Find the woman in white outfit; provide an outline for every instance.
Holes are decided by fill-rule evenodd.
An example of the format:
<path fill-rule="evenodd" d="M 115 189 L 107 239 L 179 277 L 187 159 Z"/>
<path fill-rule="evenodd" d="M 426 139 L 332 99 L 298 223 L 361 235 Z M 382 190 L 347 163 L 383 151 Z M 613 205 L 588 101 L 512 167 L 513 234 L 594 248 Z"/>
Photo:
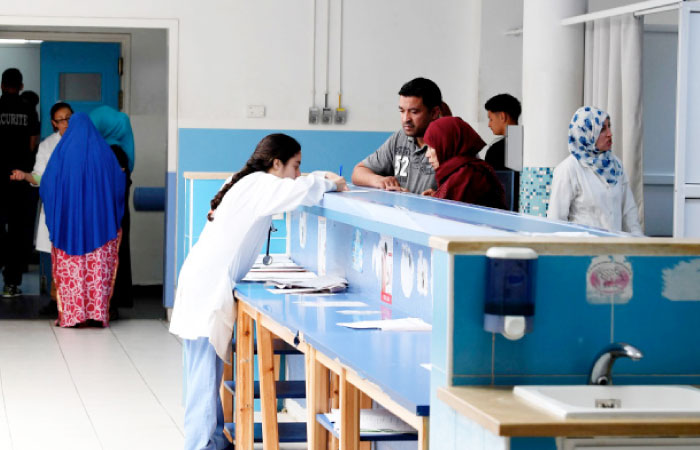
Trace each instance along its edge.
<path fill-rule="evenodd" d="M 32 172 L 28 173 L 18 170 L 14 170 L 10 178 L 18 181 L 24 180 L 35 186 L 39 186 L 42 175 L 55 148 L 68 127 L 68 123 L 73 111 L 70 105 L 66 103 L 60 102 L 53 105 L 50 112 L 51 122 L 55 132 L 42 141 L 38 149 L 34 166 Z M 38 226 L 36 240 L 36 249 L 41 252 L 51 253 L 51 243 L 49 239 L 49 234 L 46 225 L 44 209 L 42 205 L 40 216 L 40 220 Z"/>
<path fill-rule="evenodd" d="M 637 236 L 643 236 L 638 217 L 638 210 L 630 188 L 628 179 L 619 160 L 612 152 L 612 136 L 608 113 L 593 107 L 586 106 L 578 109 L 574 115 L 569 126 L 569 146 L 570 155 L 555 168 L 547 217 L 551 219 L 567 221 L 617 232 L 622 231 Z"/>
<path fill-rule="evenodd" d="M 285 134 L 272 134 L 262 139 L 244 167 L 227 181 L 211 202 L 209 221 L 185 261 L 179 275 L 170 331 L 183 339 L 187 388 L 185 414 L 185 450 L 210 450 L 227 448 L 228 442 L 223 434 L 223 415 L 219 393 L 224 361 L 229 360 L 236 310 L 233 293 L 236 283 L 250 270 L 266 239 L 272 215 L 319 202 L 327 191 L 346 189 L 344 179 L 333 174 L 300 176 L 301 148 L 297 141 Z"/>
<path fill-rule="evenodd" d="M 20 170 L 14 170 L 10 179 L 19 181 L 24 180 L 35 186 L 39 186 L 41 178 L 45 170 L 49 160 L 54 150 L 68 127 L 68 123 L 73 111 L 69 103 L 59 102 L 52 106 L 50 111 L 51 123 L 55 132 L 42 141 L 38 149 L 34 166 L 31 173 L 27 173 Z M 40 217 L 37 225 L 35 247 L 37 251 L 47 255 L 41 258 L 42 263 L 50 264 L 51 247 L 52 247 L 49 237 L 49 233 L 46 223 L 44 208 L 42 204 L 40 211 Z M 51 301 L 49 305 L 55 305 Z"/>

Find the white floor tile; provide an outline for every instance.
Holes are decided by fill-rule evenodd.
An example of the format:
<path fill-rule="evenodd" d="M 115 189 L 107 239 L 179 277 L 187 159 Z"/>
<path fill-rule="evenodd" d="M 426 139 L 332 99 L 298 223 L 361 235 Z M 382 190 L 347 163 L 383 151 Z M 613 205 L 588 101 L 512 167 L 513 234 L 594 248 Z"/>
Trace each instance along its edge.
<path fill-rule="evenodd" d="M 180 341 L 169 333 L 166 324 L 158 320 L 115 321 L 108 329 L 65 329 L 54 327 L 52 321 L 0 321 L 0 450 L 65 449 L 182 449 L 183 437 L 184 409 L 181 404 L 182 392 L 182 349 Z"/>
<path fill-rule="evenodd" d="M 151 427 L 144 429 L 132 429 L 127 433 L 120 432 L 115 428 L 109 431 L 101 432 L 101 438 L 104 450 L 123 450 L 146 449 L 181 449 L 184 445 L 184 438 L 175 426 L 165 426 L 163 427 Z"/>

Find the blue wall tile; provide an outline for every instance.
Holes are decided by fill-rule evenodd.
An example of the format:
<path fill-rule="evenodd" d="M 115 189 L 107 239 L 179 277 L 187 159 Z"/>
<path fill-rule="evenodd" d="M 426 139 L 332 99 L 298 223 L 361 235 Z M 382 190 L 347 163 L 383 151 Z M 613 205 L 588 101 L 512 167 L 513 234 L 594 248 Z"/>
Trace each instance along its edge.
<path fill-rule="evenodd" d="M 548 167 L 524 167 L 521 173 L 520 180 L 520 200 L 519 211 L 528 214 L 537 216 L 546 217 L 551 189 L 554 168 Z"/>
<path fill-rule="evenodd" d="M 492 334 L 483 330 L 483 323 L 486 271 L 486 257 L 479 255 L 455 255 L 454 260 L 454 296 L 453 325 L 454 341 L 453 354 L 455 375 L 492 375 Z"/>
<path fill-rule="evenodd" d="M 680 262 L 688 261 L 693 258 L 681 257 L 629 257 L 633 272 L 633 296 L 627 304 L 614 305 L 614 340 L 629 343 L 637 347 L 644 353 L 644 357 L 639 361 L 634 362 L 623 358 L 616 361 L 614 373 L 621 374 L 700 374 L 700 301 L 671 301 L 663 296 L 663 270 L 672 268 Z"/>
<path fill-rule="evenodd" d="M 549 438 L 527 437 L 510 438 L 510 450 L 557 450 L 555 438 L 547 437 Z"/>
<path fill-rule="evenodd" d="M 471 386 L 488 385 L 492 384 L 492 376 L 476 376 L 463 375 L 459 376 L 452 376 L 452 386 Z"/>
<path fill-rule="evenodd" d="M 588 383 L 588 378 L 587 374 L 580 374 L 578 375 L 549 375 L 545 376 L 537 375 L 497 375 L 494 380 L 494 385 L 503 386 L 530 385 L 580 385 Z"/>

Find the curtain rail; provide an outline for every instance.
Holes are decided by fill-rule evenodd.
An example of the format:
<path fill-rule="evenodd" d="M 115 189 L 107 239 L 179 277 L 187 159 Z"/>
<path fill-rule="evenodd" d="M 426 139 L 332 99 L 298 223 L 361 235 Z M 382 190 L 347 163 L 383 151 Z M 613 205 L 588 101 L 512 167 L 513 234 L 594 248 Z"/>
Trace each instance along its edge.
<path fill-rule="evenodd" d="M 595 20 L 617 16 L 631 13 L 637 16 L 676 9 L 679 7 L 682 0 L 649 0 L 624 6 L 571 17 L 562 20 L 561 24 L 566 26 L 590 22 Z"/>

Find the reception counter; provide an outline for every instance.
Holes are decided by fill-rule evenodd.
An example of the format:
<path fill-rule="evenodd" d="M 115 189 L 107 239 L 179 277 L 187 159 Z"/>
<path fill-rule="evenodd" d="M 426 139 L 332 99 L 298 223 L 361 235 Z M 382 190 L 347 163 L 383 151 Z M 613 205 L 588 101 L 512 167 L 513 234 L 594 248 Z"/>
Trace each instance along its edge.
<path fill-rule="evenodd" d="M 432 325 L 432 331 L 423 337 L 408 337 L 391 345 L 416 348 L 416 355 L 429 355 L 430 365 L 404 367 L 405 352 L 383 355 L 384 364 L 370 369 L 357 346 L 371 354 L 392 339 L 389 332 L 348 330 L 353 339 L 344 339 L 333 330 L 340 318 L 334 308 L 299 308 L 294 295 L 273 297 L 243 286 L 238 294 L 251 304 L 251 314 L 269 315 L 286 329 L 305 337 L 299 341 L 347 367 L 379 389 L 371 395 L 384 396 L 417 416 L 430 412 L 422 439 L 434 449 L 463 449 L 468 437 L 480 436 L 475 448 L 555 448 L 553 439 L 544 434 L 537 440 L 519 435 L 503 436 L 458 413 L 454 406 L 442 400 L 437 393 L 460 386 L 510 386 L 520 384 L 584 384 L 593 358 L 607 344 L 623 340 L 641 349 L 646 355 L 640 362 L 619 361 L 614 368 L 617 384 L 700 384 L 700 349 L 687 343 L 700 341 L 700 275 L 700 241 L 640 238 L 540 218 L 414 195 L 352 187 L 350 192 L 326 194 L 319 206 L 303 207 L 286 214 L 286 251 L 295 262 L 317 273 L 343 276 L 351 285 L 347 293 L 333 297 L 365 301 L 377 316 L 344 316 L 345 321 L 415 316 Z M 532 329 L 517 341 L 484 330 L 487 260 L 485 253 L 492 247 L 515 247 L 532 249 L 537 255 L 532 279 L 534 308 Z M 414 385 L 415 396 L 426 400 L 407 402 L 401 386 L 407 378 L 427 379 Z M 318 319 L 322 313 L 325 330 L 299 332 L 308 325 L 297 321 L 301 317 Z M 304 373 L 303 362 L 289 361 L 289 372 Z M 395 443 L 386 448 L 416 448 L 416 443 Z M 286 308 L 286 316 L 275 313 Z M 392 376 L 397 389 L 392 392 Z"/>

